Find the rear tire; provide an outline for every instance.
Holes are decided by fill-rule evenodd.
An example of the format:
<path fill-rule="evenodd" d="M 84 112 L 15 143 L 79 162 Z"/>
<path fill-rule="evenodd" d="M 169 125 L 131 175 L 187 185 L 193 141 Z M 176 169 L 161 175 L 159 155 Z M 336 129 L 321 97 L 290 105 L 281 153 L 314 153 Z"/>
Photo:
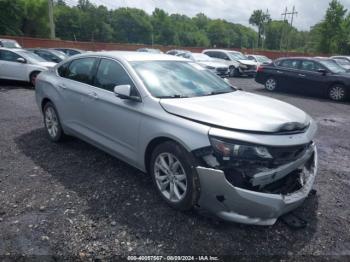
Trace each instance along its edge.
<path fill-rule="evenodd" d="M 329 88 L 328 92 L 328 96 L 331 100 L 336 101 L 344 101 L 346 99 L 347 95 L 347 90 L 346 90 L 344 85 L 340 84 L 336 84 Z"/>
<path fill-rule="evenodd" d="M 271 77 L 267 79 L 265 83 L 265 89 L 271 92 L 276 91 L 277 87 L 277 81 L 273 78 Z"/>
<path fill-rule="evenodd" d="M 51 102 L 47 102 L 44 107 L 43 110 L 45 128 L 48 135 L 51 141 L 56 142 L 61 142 L 65 137 L 59 118 L 57 111 L 55 107 Z"/>
<path fill-rule="evenodd" d="M 163 200 L 170 206 L 175 209 L 181 210 L 183 211 L 192 209 L 197 202 L 199 194 L 199 180 L 198 175 L 194 167 L 194 163 L 193 156 L 185 149 L 180 145 L 172 141 L 168 141 L 157 146 L 154 150 L 152 154 L 150 166 L 150 172 L 156 189 Z"/>

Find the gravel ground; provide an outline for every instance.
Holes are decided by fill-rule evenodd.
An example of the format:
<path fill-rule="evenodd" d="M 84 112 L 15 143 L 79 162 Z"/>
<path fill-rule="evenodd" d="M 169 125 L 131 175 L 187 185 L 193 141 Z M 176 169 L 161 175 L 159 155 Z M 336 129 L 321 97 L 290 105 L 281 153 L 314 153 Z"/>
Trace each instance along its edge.
<path fill-rule="evenodd" d="M 0 82 L 0 256 L 23 255 L 74 256 L 83 259 L 91 257 L 96 258 L 109 258 L 114 255 L 206 255 L 265 256 L 278 255 L 298 256 L 298 260 L 309 260 L 311 254 L 316 258 L 350 260 L 350 104 L 335 103 L 325 100 L 279 93 L 271 94 L 264 91 L 261 85 L 256 84 L 253 79 L 237 78 L 231 80 L 233 84 L 251 92 L 274 97 L 300 107 L 316 119 L 319 124 L 319 130 L 316 140 L 318 144 L 320 161 L 319 172 L 315 185 L 317 194 L 308 198 L 304 205 L 294 212 L 309 223 L 305 229 L 293 230 L 280 221 L 270 227 L 248 226 L 223 222 L 200 215 L 195 212 L 178 212 L 171 209 L 158 197 L 148 176 L 99 150 L 77 139 L 72 139 L 62 144 L 51 143 L 46 137 L 41 117 L 34 101 L 34 92 L 21 84 Z"/>

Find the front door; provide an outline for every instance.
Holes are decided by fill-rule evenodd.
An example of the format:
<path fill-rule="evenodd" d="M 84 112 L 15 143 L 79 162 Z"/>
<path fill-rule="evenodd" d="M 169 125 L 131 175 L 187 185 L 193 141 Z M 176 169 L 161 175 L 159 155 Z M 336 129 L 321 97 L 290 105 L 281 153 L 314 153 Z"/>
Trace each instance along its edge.
<path fill-rule="evenodd" d="M 0 79 L 6 79 L 22 81 L 29 81 L 28 66 L 26 63 L 21 63 L 17 61 L 18 58 L 22 58 L 21 56 L 11 51 L 5 50 L 0 50 Z"/>
<path fill-rule="evenodd" d="M 89 103 L 88 122 L 95 135 L 98 139 L 98 143 L 102 145 L 109 150 L 128 161 L 133 162 L 137 159 L 138 137 L 140 121 L 143 107 L 143 103 L 122 99 L 118 97 L 114 94 L 114 87 L 118 85 L 130 85 L 134 93 L 133 95 L 138 96 L 139 94 L 133 82 L 124 67 L 117 61 L 109 59 L 101 59 L 94 81 L 96 96 L 91 98 Z"/>

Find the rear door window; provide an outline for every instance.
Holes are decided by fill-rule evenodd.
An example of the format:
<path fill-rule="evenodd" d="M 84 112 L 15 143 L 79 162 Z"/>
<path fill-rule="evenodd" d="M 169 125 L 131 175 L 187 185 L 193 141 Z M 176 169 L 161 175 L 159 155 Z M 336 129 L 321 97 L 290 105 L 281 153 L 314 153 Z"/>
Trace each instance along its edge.
<path fill-rule="evenodd" d="M 294 69 L 299 69 L 299 65 L 300 61 L 299 60 L 291 59 L 287 59 L 285 60 L 279 61 L 278 65 L 285 68 Z"/>
<path fill-rule="evenodd" d="M 64 74 L 64 77 L 76 81 L 88 84 L 92 84 L 93 82 L 94 74 L 95 72 L 97 59 L 95 58 L 81 58 L 79 59 L 73 60 L 69 65 Z M 62 67 L 62 69 L 62 74 L 64 71 Z"/>

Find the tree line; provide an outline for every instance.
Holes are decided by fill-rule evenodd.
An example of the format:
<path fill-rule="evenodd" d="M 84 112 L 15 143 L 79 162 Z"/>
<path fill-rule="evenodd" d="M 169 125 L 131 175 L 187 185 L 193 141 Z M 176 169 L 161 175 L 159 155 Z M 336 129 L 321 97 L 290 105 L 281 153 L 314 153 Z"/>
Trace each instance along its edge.
<path fill-rule="evenodd" d="M 194 17 L 178 14 L 169 14 L 158 8 L 154 10 L 152 14 L 148 14 L 142 10 L 135 8 L 121 8 L 110 10 L 106 7 L 101 5 L 97 6 L 88 0 L 79 0 L 76 6 L 69 5 L 63 0 L 54 0 L 54 17 L 56 28 L 56 38 L 67 40 L 151 44 L 185 46 L 239 48 L 255 48 L 274 50 L 291 50 L 304 52 L 325 53 L 348 53 L 350 49 L 350 14 L 338 0 L 332 0 L 323 20 L 314 26 L 308 31 L 300 31 L 290 25 L 288 21 L 274 20 L 266 13 L 261 10 L 255 10 L 248 21 L 256 30 L 240 24 L 232 23 L 222 19 L 211 19 L 201 12 Z M 48 0 L 0 0 L 0 35 L 18 35 L 47 38 L 50 34 L 48 12 Z"/>

